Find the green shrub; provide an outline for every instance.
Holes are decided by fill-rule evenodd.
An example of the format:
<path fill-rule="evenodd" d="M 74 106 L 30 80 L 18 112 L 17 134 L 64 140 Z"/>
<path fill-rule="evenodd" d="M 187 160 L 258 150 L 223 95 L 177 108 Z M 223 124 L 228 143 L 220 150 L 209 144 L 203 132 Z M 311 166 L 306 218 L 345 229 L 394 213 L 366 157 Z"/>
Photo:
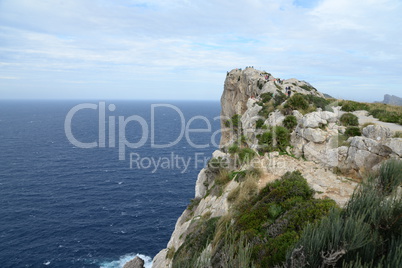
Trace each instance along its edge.
<path fill-rule="evenodd" d="M 286 173 L 281 179 L 273 182 L 264 187 L 257 196 L 242 205 L 234 217 L 234 223 L 232 227 L 238 233 L 244 233 L 246 237 L 250 242 L 253 254 L 251 259 L 257 267 L 273 267 L 280 264 L 285 260 L 287 251 L 294 246 L 301 234 L 304 227 L 309 223 L 316 222 L 328 214 L 331 208 L 335 207 L 335 202 L 332 200 L 316 200 L 312 197 L 314 192 L 309 186 L 307 182 L 302 176 L 300 172 L 296 171 Z"/>
<path fill-rule="evenodd" d="M 347 127 L 345 131 L 344 135 L 348 137 L 361 136 L 361 131 L 359 127 L 355 127 L 353 126 L 351 127 Z"/>
<path fill-rule="evenodd" d="M 235 129 L 237 129 L 241 127 L 241 115 L 237 114 L 235 114 L 235 116 L 234 114 L 230 120 L 226 120 L 225 123 L 225 127 L 229 128 L 232 127 Z"/>
<path fill-rule="evenodd" d="M 278 126 L 276 128 L 275 126 L 276 142 L 277 143 L 276 145 L 280 152 L 286 152 L 286 149 L 289 145 L 290 147 L 290 134 L 288 129 L 284 127 Z"/>
<path fill-rule="evenodd" d="M 317 89 L 312 86 L 305 84 L 307 85 L 303 85 L 299 87 L 302 88 L 308 91 L 313 91 L 311 90 L 317 91 Z"/>
<path fill-rule="evenodd" d="M 282 104 L 286 99 L 287 98 L 285 94 L 280 91 L 277 91 L 277 93 L 274 97 L 274 106 L 275 108 Z"/>
<path fill-rule="evenodd" d="M 359 110 L 364 110 L 368 111 L 370 110 L 369 105 L 365 104 L 366 103 L 362 103 L 351 101 L 344 101 L 340 102 L 341 109 L 346 112 L 351 112 Z"/>
<path fill-rule="evenodd" d="M 358 126 L 359 124 L 358 117 L 356 115 L 349 113 L 344 113 L 340 118 L 340 123 L 345 126 Z"/>
<path fill-rule="evenodd" d="M 388 111 L 380 109 L 375 109 L 370 111 L 370 115 L 371 115 L 374 117 L 379 119 L 380 121 L 392 123 L 401 124 L 401 122 L 402 114 L 396 112 Z"/>
<path fill-rule="evenodd" d="M 309 106 L 309 104 L 302 94 L 297 93 L 290 97 L 284 106 L 284 108 L 288 108 L 292 110 L 306 110 Z"/>
<path fill-rule="evenodd" d="M 327 99 L 312 95 L 303 95 L 306 100 L 311 104 L 313 104 L 316 108 L 320 108 L 323 110 L 330 110 L 329 106 L 330 102 L 328 99 L 327 101 Z"/>
<path fill-rule="evenodd" d="M 240 163 L 238 164 L 243 164 L 250 161 L 256 155 L 255 151 L 249 148 L 244 148 L 239 150 L 238 155 L 239 159 L 238 159 Z"/>
<path fill-rule="evenodd" d="M 230 154 L 234 154 L 238 152 L 239 151 L 239 147 L 237 143 L 234 143 L 234 144 L 228 147 L 228 151 Z"/>
<path fill-rule="evenodd" d="M 289 131 L 293 131 L 297 125 L 298 124 L 297 119 L 296 117 L 292 115 L 287 115 L 289 116 L 286 116 L 283 122 L 283 126 L 289 130 Z"/>
<path fill-rule="evenodd" d="M 264 124 L 264 120 L 260 119 L 259 118 L 256 122 L 256 129 L 258 129 L 262 128 Z"/>
<path fill-rule="evenodd" d="M 268 93 L 264 93 L 260 95 L 262 102 L 265 103 L 269 102 L 273 97 L 273 94 L 269 92 Z"/>
<path fill-rule="evenodd" d="M 258 143 L 259 141 L 259 146 L 258 151 L 262 153 L 269 152 L 276 150 L 286 153 L 286 149 L 290 144 L 290 134 L 288 129 L 284 127 L 278 126 L 276 126 L 270 130 L 260 135 L 257 135 Z"/>
<path fill-rule="evenodd" d="M 257 136 L 257 137 L 259 144 L 259 151 L 262 152 L 270 152 L 274 150 L 274 136 L 272 131 L 267 131 L 269 132 L 265 132 L 262 134 Z"/>

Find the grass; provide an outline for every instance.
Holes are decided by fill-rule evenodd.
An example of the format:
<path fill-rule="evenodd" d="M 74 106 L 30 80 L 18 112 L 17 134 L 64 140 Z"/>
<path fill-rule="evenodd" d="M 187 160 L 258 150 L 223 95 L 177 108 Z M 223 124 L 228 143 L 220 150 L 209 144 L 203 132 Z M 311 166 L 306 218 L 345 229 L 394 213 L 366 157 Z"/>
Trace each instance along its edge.
<path fill-rule="evenodd" d="M 402 131 L 396 131 L 394 134 L 393 138 L 402 138 Z"/>
<path fill-rule="evenodd" d="M 364 110 L 368 111 L 370 115 L 384 122 L 396 123 L 397 124 L 402 125 L 402 106 L 397 106 L 389 105 L 381 103 L 362 103 L 351 101 L 342 101 L 338 103 L 342 107 L 342 111 L 351 112 L 359 110 Z"/>

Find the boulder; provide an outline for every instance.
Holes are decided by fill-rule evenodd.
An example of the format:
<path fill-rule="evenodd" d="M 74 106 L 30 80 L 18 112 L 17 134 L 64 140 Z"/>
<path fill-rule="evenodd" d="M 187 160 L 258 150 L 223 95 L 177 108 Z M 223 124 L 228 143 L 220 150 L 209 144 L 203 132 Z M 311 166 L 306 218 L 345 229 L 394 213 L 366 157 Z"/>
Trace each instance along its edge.
<path fill-rule="evenodd" d="M 363 127 L 362 134 L 363 136 L 377 141 L 380 142 L 380 141 L 384 141 L 389 138 L 391 138 L 392 134 L 389 128 L 377 125 L 370 125 L 364 128 Z"/>
<path fill-rule="evenodd" d="M 390 138 L 392 139 L 387 139 L 384 143 L 384 145 L 388 147 L 392 150 L 394 154 L 399 155 L 397 156 L 402 157 L 402 138 Z"/>
<path fill-rule="evenodd" d="M 144 264 L 145 262 L 141 258 L 137 256 L 138 257 L 136 257 L 132 260 L 126 263 L 123 267 L 124 268 L 144 268 Z"/>
<path fill-rule="evenodd" d="M 310 141 L 316 143 L 322 143 L 326 141 L 327 137 L 327 132 L 324 131 L 318 128 L 304 128 L 306 129 L 301 128 L 297 128 L 296 131 L 296 133 L 308 141 Z"/>
<path fill-rule="evenodd" d="M 384 160 L 388 158 L 392 154 L 392 150 L 387 146 L 379 143 L 372 139 L 364 137 L 353 137 L 349 139 L 351 145 L 348 152 L 348 156 L 345 164 L 356 170 L 363 170 L 370 171 L 375 166 Z"/>
<path fill-rule="evenodd" d="M 269 116 L 265 122 L 266 125 L 273 126 L 278 126 L 282 125 L 283 121 L 284 121 L 285 117 L 280 111 L 276 110 L 277 111 L 272 112 Z"/>
<path fill-rule="evenodd" d="M 328 167 L 337 167 L 339 164 L 339 159 L 340 155 L 338 151 L 338 148 L 331 148 L 327 146 L 325 145 L 327 144 L 319 144 L 312 142 L 310 142 L 305 145 L 303 149 L 304 155 L 307 160 L 314 161 L 315 163 L 319 163 L 321 166 Z"/>
<path fill-rule="evenodd" d="M 322 111 L 320 112 L 313 112 L 305 115 L 301 120 L 301 127 L 306 128 L 316 128 L 326 124 L 336 122 L 338 116 L 334 113 L 326 111 Z"/>

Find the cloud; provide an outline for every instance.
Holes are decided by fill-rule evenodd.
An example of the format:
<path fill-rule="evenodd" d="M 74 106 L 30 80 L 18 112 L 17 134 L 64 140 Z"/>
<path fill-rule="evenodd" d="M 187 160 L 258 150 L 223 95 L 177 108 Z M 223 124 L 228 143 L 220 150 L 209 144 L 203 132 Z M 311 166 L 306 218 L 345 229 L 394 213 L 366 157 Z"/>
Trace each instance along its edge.
<path fill-rule="evenodd" d="M 123 1 L 89 0 L 54 1 L 2 0 L 0 5 L 0 69 L 4 77 L 23 77 L 32 87 L 39 88 L 55 84 L 61 97 L 75 85 L 87 96 L 107 98 L 115 94 L 102 90 L 102 97 L 96 88 L 111 86 L 123 96 L 151 97 L 156 94 L 145 94 L 145 91 L 160 94 L 160 98 L 190 98 L 196 95 L 189 93 L 189 87 L 199 90 L 197 97 L 219 99 L 226 70 L 252 65 L 264 69 L 280 77 L 294 77 L 310 81 L 321 90 L 360 99 L 365 89 L 370 90 L 376 100 L 386 93 L 398 95 L 401 85 L 399 72 L 402 60 L 402 38 L 396 25 L 401 25 L 401 3 L 397 0 L 384 0 L 348 1 L 344 0 L 298 1 L 289 0 L 275 1 L 250 0 L 246 1 L 189 1 L 183 0 L 161 1 Z M 27 85 L 9 81 L 4 85 L 16 91 Z M 346 81 L 341 89 L 336 81 Z M 166 87 L 170 90 L 158 90 Z M 358 85 L 372 85 L 364 87 Z"/>

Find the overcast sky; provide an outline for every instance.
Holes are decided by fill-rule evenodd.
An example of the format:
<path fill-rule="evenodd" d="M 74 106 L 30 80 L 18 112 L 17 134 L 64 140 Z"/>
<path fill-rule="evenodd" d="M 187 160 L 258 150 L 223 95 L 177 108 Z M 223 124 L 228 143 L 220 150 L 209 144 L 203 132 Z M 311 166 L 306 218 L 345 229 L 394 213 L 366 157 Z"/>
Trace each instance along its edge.
<path fill-rule="evenodd" d="M 245 1 L 227 0 L 143 0 L 0 0 L 0 99 L 176 99 L 219 100 L 227 70 L 248 66 L 267 71 L 280 78 L 295 78 L 308 81 L 319 90 L 335 97 L 365 101 L 382 100 L 384 93 L 402 96 L 402 0 L 251 0 Z"/>

